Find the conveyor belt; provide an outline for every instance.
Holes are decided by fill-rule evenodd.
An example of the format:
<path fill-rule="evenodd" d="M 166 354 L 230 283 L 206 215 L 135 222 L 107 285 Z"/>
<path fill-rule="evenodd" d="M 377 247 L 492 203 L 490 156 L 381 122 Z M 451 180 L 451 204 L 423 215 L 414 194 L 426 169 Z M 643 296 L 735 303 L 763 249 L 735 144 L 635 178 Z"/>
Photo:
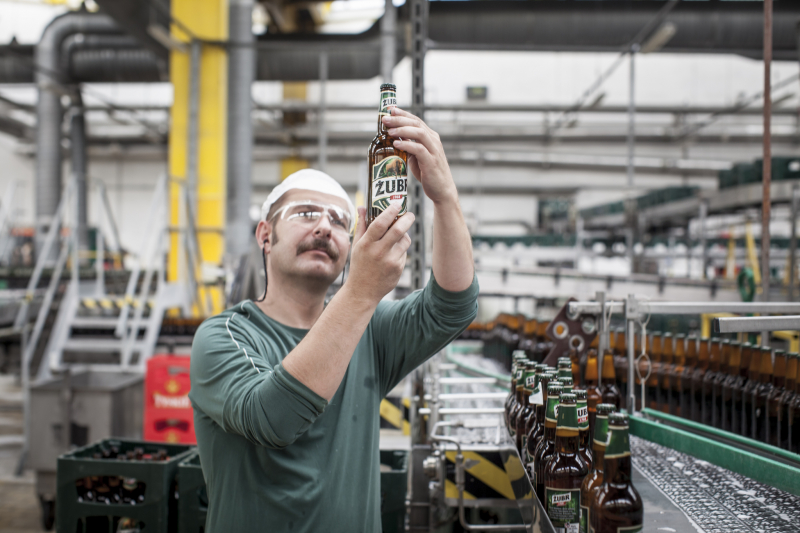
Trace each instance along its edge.
<path fill-rule="evenodd" d="M 700 533 L 797 533 L 800 529 L 800 497 L 760 483 L 741 475 L 646 440 L 631 435 L 631 448 L 634 467 L 665 496 L 686 514 Z M 646 509 L 644 531 L 681 531 L 671 519 L 664 525 L 670 529 L 663 529 L 655 524 L 659 519 Z M 646 489 L 649 484 L 636 484 Z"/>

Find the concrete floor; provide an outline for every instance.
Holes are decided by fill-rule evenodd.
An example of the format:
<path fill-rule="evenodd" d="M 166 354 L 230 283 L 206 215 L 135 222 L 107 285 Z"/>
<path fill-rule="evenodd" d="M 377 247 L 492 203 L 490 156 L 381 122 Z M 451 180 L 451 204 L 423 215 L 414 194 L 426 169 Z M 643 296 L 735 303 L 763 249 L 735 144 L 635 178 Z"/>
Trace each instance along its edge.
<path fill-rule="evenodd" d="M 35 488 L 33 472 L 28 470 L 20 477 L 14 475 L 22 448 L 23 436 L 22 405 L 22 392 L 12 376 L 0 375 L 0 533 L 30 533 L 44 531 L 40 524 L 40 510 Z"/>

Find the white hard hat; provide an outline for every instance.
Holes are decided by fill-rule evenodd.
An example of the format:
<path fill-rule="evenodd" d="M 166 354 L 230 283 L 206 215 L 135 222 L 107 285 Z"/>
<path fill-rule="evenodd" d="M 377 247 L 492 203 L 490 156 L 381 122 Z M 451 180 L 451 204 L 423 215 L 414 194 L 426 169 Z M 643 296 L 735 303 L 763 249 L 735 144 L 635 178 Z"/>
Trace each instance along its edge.
<path fill-rule="evenodd" d="M 297 189 L 309 190 L 332 195 L 342 199 L 346 202 L 353 221 L 356 219 L 356 210 L 345 190 L 338 182 L 326 173 L 312 169 L 302 169 L 290 175 L 272 190 L 261 208 L 261 220 L 265 220 L 271 208 L 284 194 L 290 190 Z"/>

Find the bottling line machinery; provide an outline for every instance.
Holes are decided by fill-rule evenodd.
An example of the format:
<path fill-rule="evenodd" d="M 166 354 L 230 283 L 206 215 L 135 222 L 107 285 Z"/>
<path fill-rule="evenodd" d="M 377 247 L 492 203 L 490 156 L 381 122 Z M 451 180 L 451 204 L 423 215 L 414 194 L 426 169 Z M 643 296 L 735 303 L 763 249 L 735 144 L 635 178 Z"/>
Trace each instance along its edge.
<path fill-rule="evenodd" d="M 505 427 L 503 402 L 508 395 L 510 376 L 502 366 L 482 357 L 479 341 L 457 341 L 413 374 L 409 417 L 413 442 L 409 464 L 406 531 L 526 531 L 530 533 L 556 532 L 541 505 Z M 637 409 L 635 394 L 640 387 L 629 387 L 627 403 L 630 416 L 633 481 L 644 502 L 644 532 L 794 532 L 800 530 L 800 456 L 760 442 L 649 409 Z M 609 316 L 615 312 L 625 317 L 627 325 L 629 383 L 635 383 L 638 364 L 635 328 L 645 328 L 649 314 L 752 313 L 800 313 L 800 303 L 736 304 L 646 302 L 631 296 L 623 301 L 607 301 L 601 293 L 595 302 L 570 301 L 563 310 L 573 323 L 596 327 L 601 349 L 608 344 Z M 800 329 L 800 316 L 719 318 L 714 325 L 720 332 Z"/>

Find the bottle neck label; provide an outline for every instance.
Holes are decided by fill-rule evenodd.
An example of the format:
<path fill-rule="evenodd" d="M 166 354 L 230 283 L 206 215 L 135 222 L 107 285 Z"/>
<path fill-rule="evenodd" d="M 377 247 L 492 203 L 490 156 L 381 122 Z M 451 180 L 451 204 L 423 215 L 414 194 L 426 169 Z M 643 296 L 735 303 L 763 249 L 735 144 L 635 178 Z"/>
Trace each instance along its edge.
<path fill-rule="evenodd" d="M 401 204 L 401 209 L 397 216 L 405 214 L 407 210 L 407 164 L 400 156 L 390 156 L 373 165 L 372 171 L 372 203 L 371 207 L 383 211 L 391 205 Z M 521 384 L 521 372 L 518 372 L 517 386 Z"/>
<path fill-rule="evenodd" d="M 627 426 L 619 426 L 609 425 L 609 434 L 605 454 L 605 459 L 618 459 L 630 456 L 629 432 Z"/>
<path fill-rule="evenodd" d="M 548 400 L 546 414 L 546 421 L 553 423 L 557 423 L 558 410 L 558 398 L 557 394 L 553 394 L 548 397 Z"/>
<path fill-rule="evenodd" d="M 608 437 L 608 416 L 602 416 L 598 414 L 595 419 L 595 428 L 594 443 L 598 445 L 606 446 Z"/>
<path fill-rule="evenodd" d="M 391 115 L 391 108 L 396 107 L 397 105 L 396 92 L 392 91 L 382 91 L 380 97 L 379 116 L 386 116 Z"/>
<path fill-rule="evenodd" d="M 578 427 L 583 431 L 589 428 L 588 408 L 587 401 L 582 400 L 577 403 L 577 413 Z"/>
<path fill-rule="evenodd" d="M 575 431 L 575 432 L 579 431 L 578 418 L 576 405 L 572 404 L 559 404 L 557 416 L 557 428 L 559 429 Z"/>

